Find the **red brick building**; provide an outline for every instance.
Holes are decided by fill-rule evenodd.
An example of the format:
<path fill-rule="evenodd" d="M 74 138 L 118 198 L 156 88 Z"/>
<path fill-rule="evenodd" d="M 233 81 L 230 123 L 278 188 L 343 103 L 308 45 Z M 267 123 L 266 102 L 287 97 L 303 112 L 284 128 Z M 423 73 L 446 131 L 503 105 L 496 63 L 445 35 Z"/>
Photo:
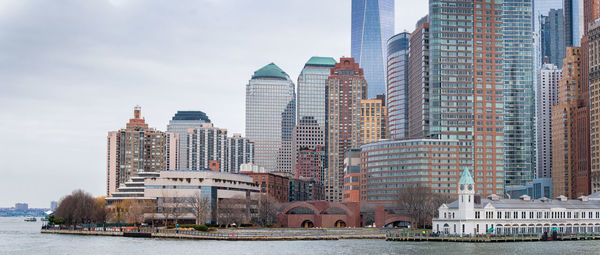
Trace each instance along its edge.
<path fill-rule="evenodd" d="M 297 161 L 295 167 L 295 177 L 299 179 L 300 178 L 309 178 L 313 179 L 319 183 L 322 183 L 323 178 L 325 169 L 326 160 L 324 146 L 317 146 L 313 148 L 302 147 L 297 150 Z"/>
<path fill-rule="evenodd" d="M 271 173 L 240 172 L 243 174 L 249 176 L 253 178 L 253 182 L 259 185 L 261 193 L 266 194 L 274 198 L 278 201 L 284 203 L 289 202 L 289 187 L 290 182 L 289 178 L 284 176 Z"/>

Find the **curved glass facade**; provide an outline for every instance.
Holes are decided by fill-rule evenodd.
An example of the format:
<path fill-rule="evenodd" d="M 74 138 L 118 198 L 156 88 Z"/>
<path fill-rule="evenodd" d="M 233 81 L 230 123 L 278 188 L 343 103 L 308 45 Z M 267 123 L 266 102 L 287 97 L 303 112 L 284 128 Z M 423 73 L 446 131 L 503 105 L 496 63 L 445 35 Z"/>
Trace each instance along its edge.
<path fill-rule="evenodd" d="M 401 139 L 408 137 L 408 78 L 409 44 L 410 33 L 404 32 L 394 36 L 388 41 L 387 70 L 387 92 L 388 122 L 388 131 L 391 138 Z"/>

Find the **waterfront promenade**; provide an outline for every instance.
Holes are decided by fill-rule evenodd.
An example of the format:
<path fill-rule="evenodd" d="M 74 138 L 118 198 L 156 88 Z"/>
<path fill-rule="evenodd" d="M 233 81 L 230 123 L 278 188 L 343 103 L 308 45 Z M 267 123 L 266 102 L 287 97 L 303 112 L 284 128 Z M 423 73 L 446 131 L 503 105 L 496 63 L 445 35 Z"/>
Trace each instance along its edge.
<path fill-rule="evenodd" d="M 151 238 L 189 239 L 206 240 L 252 241 L 286 241 L 329 240 L 352 239 L 385 239 L 385 229 L 366 228 L 328 229 L 295 229 L 275 228 L 273 229 L 221 229 L 207 232 L 197 231 L 153 229 L 133 229 L 128 231 L 124 229 L 110 229 L 106 231 L 101 229 L 93 230 L 42 229 L 40 233 L 49 234 L 88 235 L 107 236 L 140 237 Z"/>
<path fill-rule="evenodd" d="M 431 233 L 424 233 L 426 234 L 412 232 L 400 231 L 391 231 L 386 234 L 386 241 L 420 242 L 480 242 L 484 243 L 497 242 L 524 242 L 547 241 L 567 241 L 590 240 L 600 240 L 600 233 L 580 233 L 558 234 L 554 237 L 535 234 L 498 235 L 493 234 L 487 235 L 480 235 L 472 236 L 468 235 L 464 236 L 454 235 L 438 235 Z"/>

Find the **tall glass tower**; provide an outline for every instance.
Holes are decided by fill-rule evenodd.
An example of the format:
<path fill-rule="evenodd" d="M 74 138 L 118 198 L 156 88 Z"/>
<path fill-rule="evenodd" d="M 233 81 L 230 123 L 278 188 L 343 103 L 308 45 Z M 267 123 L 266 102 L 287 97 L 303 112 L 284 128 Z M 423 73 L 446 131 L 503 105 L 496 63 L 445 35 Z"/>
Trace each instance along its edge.
<path fill-rule="evenodd" d="M 388 132 L 390 137 L 400 139 L 408 137 L 409 123 L 408 108 L 409 110 L 408 85 L 408 72 L 409 50 L 409 43 L 410 33 L 404 32 L 396 35 L 388 40 L 387 51 L 387 98 L 386 96 L 388 111 Z"/>
<path fill-rule="evenodd" d="M 325 128 L 325 93 L 326 81 L 330 74 L 330 70 L 337 64 L 336 60 L 330 57 L 311 57 L 306 63 L 298 78 L 297 91 L 298 96 L 297 109 L 297 120 L 299 121 L 305 117 L 313 117 L 321 128 Z"/>
<path fill-rule="evenodd" d="M 534 67 L 534 54 L 532 28 L 533 0 L 504 0 L 502 21 L 503 21 L 504 61 L 504 143 L 505 181 L 507 186 L 525 185 L 533 179 L 535 164 L 535 122 Z"/>
<path fill-rule="evenodd" d="M 364 71 L 364 76 L 368 85 L 369 98 L 374 98 L 378 95 L 386 93 L 386 73 L 387 41 L 394 33 L 394 0 L 352 0 L 351 55 Z"/>
<path fill-rule="evenodd" d="M 200 128 L 205 123 L 212 123 L 208 117 L 204 112 L 200 111 L 178 111 L 169 122 L 167 126 L 167 132 L 170 132 L 179 134 L 179 149 L 178 147 L 179 162 L 176 163 L 178 169 L 190 169 L 190 166 L 188 166 L 188 145 L 187 130 L 193 128 Z"/>
<path fill-rule="evenodd" d="M 567 47 L 576 46 L 580 46 L 580 40 L 584 33 L 584 23 L 583 19 L 584 17 L 583 10 L 584 12 L 583 4 L 583 0 L 564 0 L 563 7 L 565 23 L 565 43 Z"/>
<path fill-rule="evenodd" d="M 246 136 L 255 143 L 255 163 L 270 171 L 288 172 L 293 173 L 292 164 L 292 134 L 295 123 L 295 117 L 296 101 L 294 84 L 286 73 L 273 63 L 270 63 L 255 72 L 246 87 Z"/>

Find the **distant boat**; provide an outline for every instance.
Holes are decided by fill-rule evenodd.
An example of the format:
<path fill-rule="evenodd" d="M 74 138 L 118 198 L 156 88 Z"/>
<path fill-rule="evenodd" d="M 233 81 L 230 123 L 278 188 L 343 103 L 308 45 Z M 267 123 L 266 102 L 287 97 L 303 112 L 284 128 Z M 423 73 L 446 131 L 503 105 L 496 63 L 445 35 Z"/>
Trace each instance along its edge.
<path fill-rule="evenodd" d="M 34 217 L 28 217 L 30 218 L 25 218 L 25 220 L 23 221 L 30 222 L 35 222 L 38 220 Z"/>

